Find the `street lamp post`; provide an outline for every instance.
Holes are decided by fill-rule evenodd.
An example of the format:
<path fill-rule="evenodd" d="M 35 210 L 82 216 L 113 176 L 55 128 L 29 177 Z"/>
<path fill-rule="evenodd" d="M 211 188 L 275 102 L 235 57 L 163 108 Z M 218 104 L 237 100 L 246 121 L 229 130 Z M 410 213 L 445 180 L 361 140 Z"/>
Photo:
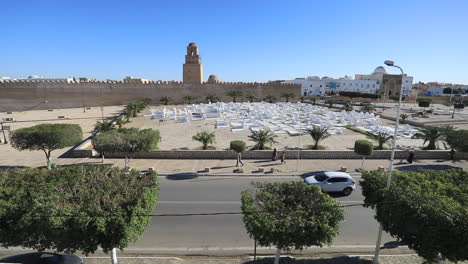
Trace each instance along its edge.
<path fill-rule="evenodd" d="M 397 138 L 398 128 L 400 116 L 401 104 L 402 99 L 403 81 L 400 88 L 400 89 L 398 105 L 393 138 L 392 148 L 390 160 L 389 165 L 389 169 L 387 178 L 386 189 L 389 189 L 390 187 L 392 175 L 396 144 Z M 374 261 L 373 259 L 374 264 L 378 264 L 378 260 L 379 256 L 381 241 L 383 228 L 382 224 L 379 224 L 379 228 L 377 241 L 375 250 Z M 401 67 L 395 65 L 393 61 L 387 60 L 384 63 L 388 66 L 394 67 L 398 68 L 401 72 L 402 80 L 403 80 L 404 73 Z"/>

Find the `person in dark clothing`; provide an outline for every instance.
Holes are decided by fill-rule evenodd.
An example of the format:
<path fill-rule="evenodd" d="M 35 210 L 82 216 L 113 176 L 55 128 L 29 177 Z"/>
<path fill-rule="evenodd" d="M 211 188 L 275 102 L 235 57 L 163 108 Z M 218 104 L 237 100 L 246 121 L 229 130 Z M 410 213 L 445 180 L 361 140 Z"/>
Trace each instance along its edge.
<path fill-rule="evenodd" d="M 272 161 L 276 161 L 277 159 L 277 150 L 278 149 L 274 148 L 272 156 Z"/>
<path fill-rule="evenodd" d="M 450 154 L 450 159 L 453 161 L 455 161 L 455 150 L 453 149 L 451 149 Z"/>
<path fill-rule="evenodd" d="M 410 151 L 409 156 L 408 154 L 407 162 L 411 164 L 412 164 L 415 154 L 414 151 Z"/>

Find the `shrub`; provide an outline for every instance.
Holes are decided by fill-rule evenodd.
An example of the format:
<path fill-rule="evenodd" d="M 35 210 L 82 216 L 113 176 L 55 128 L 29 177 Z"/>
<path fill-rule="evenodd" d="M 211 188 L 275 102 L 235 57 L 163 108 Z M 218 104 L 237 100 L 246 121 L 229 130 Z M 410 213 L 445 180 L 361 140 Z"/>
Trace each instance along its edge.
<path fill-rule="evenodd" d="M 246 149 L 246 143 L 243 141 L 240 140 L 230 141 L 230 149 L 238 153 L 244 152 Z"/>
<path fill-rule="evenodd" d="M 362 170 L 365 159 L 366 156 L 370 156 L 372 153 L 374 148 L 373 143 L 367 140 L 356 140 L 355 143 L 354 148 L 354 152 L 360 155 L 362 155 L 363 159 L 361 166 L 361 170 Z"/>

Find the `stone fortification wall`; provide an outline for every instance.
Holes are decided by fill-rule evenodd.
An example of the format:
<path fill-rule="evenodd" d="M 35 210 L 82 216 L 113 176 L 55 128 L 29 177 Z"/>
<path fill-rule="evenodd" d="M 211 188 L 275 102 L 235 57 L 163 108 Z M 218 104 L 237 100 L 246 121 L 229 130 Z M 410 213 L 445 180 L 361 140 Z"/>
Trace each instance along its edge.
<path fill-rule="evenodd" d="M 119 81 L 104 81 L 80 83 L 70 83 L 63 81 L 0 81 L 0 111 L 26 111 L 43 109 L 64 108 L 70 108 L 88 106 L 117 105 L 124 104 L 132 100 L 143 97 L 151 98 L 157 104 L 162 96 L 169 96 L 174 99 L 173 103 L 183 103 L 183 97 L 188 95 L 197 96 L 201 102 L 209 94 L 218 96 L 221 101 L 231 101 L 232 99 L 226 96 L 227 91 L 238 90 L 245 94 L 252 94 L 261 99 L 268 95 L 272 95 L 280 99 L 281 94 L 288 92 L 294 93 L 299 99 L 301 87 L 297 84 L 265 83 L 251 83 L 231 82 L 192 84 L 188 84 L 180 82 L 158 82 L 152 81 L 148 83 L 126 83 Z"/>

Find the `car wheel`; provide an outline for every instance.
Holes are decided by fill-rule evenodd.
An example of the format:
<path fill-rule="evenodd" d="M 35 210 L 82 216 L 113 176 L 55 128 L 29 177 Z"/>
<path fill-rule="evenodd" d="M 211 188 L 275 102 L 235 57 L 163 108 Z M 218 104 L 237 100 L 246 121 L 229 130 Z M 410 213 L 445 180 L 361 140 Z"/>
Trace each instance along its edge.
<path fill-rule="evenodd" d="M 348 188 L 350 187 L 346 188 L 343 190 L 343 194 L 347 196 L 349 196 L 352 192 L 352 188 Z"/>

